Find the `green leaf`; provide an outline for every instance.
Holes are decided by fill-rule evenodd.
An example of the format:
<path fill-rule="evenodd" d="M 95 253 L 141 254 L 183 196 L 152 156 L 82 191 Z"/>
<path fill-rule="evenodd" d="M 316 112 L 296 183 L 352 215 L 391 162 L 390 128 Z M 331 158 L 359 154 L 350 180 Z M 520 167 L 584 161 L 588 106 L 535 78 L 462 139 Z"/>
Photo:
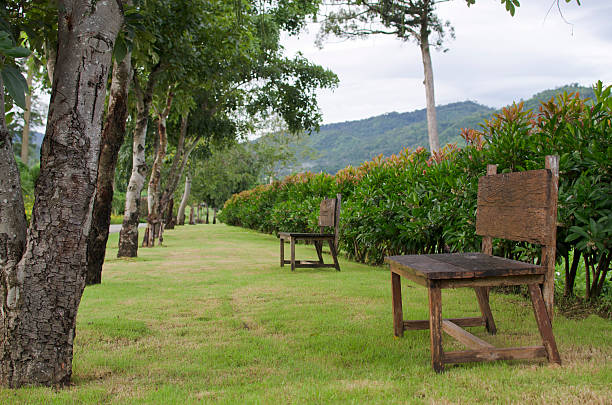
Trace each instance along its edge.
<path fill-rule="evenodd" d="M 15 58 L 19 58 L 28 57 L 31 53 L 31 51 L 26 48 L 22 47 L 12 47 L 14 48 L 0 50 L 0 52 L 8 56 Z"/>
<path fill-rule="evenodd" d="M 25 94 L 28 93 L 28 88 L 26 80 L 18 69 L 13 66 L 3 66 L 1 73 L 5 88 L 8 93 L 19 107 L 25 109 Z"/>

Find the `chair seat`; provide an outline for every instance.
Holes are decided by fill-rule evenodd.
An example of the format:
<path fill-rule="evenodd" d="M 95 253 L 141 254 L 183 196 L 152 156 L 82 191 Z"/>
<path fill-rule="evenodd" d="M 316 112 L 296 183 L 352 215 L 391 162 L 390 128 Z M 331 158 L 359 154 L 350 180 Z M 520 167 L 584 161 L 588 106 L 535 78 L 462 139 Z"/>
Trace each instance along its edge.
<path fill-rule="evenodd" d="M 542 266 L 480 253 L 455 253 L 449 254 L 407 255 L 386 257 L 385 261 L 417 277 L 427 279 L 459 279 L 510 276 L 545 274 L 546 269 Z"/>
<path fill-rule="evenodd" d="M 284 232 L 279 232 L 279 237 L 284 238 L 292 238 L 307 239 L 326 238 L 324 239 L 331 238 L 335 238 L 335 235 L 332 233 L 304 233 Z"/>

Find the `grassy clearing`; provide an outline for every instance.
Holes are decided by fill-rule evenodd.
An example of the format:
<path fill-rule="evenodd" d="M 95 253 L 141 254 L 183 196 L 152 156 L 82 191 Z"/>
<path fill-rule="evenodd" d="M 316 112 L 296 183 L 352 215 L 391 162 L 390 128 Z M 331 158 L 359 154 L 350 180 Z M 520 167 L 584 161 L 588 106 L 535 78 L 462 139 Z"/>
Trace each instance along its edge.
<path fill-rule="evenodd" d="M 429 336 L 427 331 L 407 332 L 404 339 L 394 339 L 391 312 L 390 277 L 388 270 L 341 260 L 342 273 L 331 269 L 299 269 L 294 273 L 278 266 L 278 240 L 274 237 L 223 225 L 184 226 L 165 233 L 165 246 L 139 250 L 140 257 L 132 260 L 116 260 L 117 234 L 111 235 L 102 285 L 86 288 L 79 311 L 72 386 L 59 391 L 46 388 L 0 390 L 0 403 L 97 403 L 155 404 L 226 403 L 555 403 L 609 403 L 612 393 L 612 323 L 594 315 L 579 321 L 556 316 L 554 327 L 564 365 L 560 368 L 541 362 L 502 362 L 451 367 L 443 375 L 434 374 L 429 363 Z M 487 340 L 499 345 L 531 344 L 539 341 L 529 302 L 519 296 L 492 294 L 492 306 L 500 334 Z M 470 290 L 443 290 L 444 316 L 469 316 L 478 310 L 474 295 Z M 427 319 L 426 289 L 403 283 L 405 318 Z M 301 245 L 296 248 L 299 256 L 313 257 L 315 248 Z M 482 328 L 471 328 L 478 336 L 486 336 Z M 445 340 L 445 348 L 459 347 Z"/>

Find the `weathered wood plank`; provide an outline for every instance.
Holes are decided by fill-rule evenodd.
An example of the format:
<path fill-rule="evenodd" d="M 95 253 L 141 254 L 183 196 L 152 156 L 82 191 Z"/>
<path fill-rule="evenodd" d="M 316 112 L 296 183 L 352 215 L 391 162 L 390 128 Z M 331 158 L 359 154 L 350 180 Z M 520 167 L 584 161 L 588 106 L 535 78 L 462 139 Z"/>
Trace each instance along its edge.
<path fill-rule="evenodd" d="M 318 225 L 324 227 L 335 227 L 335 222 L 336 207 L 337 199 L 324 199 L 320 205 L 320 211 Z"/>
<path fill-rule="evenodd" d="M 547 222 L 548 208 L 505 207 L 483 206 L 479 205 L 477 209 L 476 234 L 480 235 L 484 235 L 516 241 L 522 241 L 540 244 L 549 244 L 551 240 L 551 236 L 547 230 Z"/>
<path fill-rule="evenodd" d="M 455 318 L 443 319 L 450 321 L 459 326 L 466 327 L 481 326 L 485 324 L 484 320 L 480 317 L 469 317 L 465 318 Z M 403 330 L 425 330 L 429 329 L 429 320 L 407 320 L 403 322 Z"/>
<path fill-rule="evenodd" d="M 545 304 L 543 300 L 540 288 L 537 284 L 531 284 L 528 286 L 539 331 L 543 341 L 544 347 L 546 348 L 547 356 L 550 362 L 561 364 L 561 359 L 558 351 L 553 333 L 551 324 Z"/>
<path fill-rule="evenodd" d="M 285 262 L 284 257 L 284 241 L 281 237 L 280 242 L 280 266 L 283 267 L 284 267 Z"/>
<path fill-rule="evenodd" d="M 442 320 L 442 327 L 443 331 L 454 338 L 467 347 L 473 349 L 493 348 L 494 346 L 472 334 L 463 329 L 456 324 L 448 320 Z"/>
<path fill-rule="evenodd" d="M 489 333 L 493 335 L 496 334 L 496 326 L 494 320 L 489 303 L 489 292 L 487 287 L 475 287 L 474 289 L 476 294 L 479 306 L 485 322 L 486 328 Z"/>
<path fill-rule="evenodd" d="M 544 208 L 550 206 L 550 190 L 547 186 L 551 180 L 551 174 L 549 170 L 543 169 L 541 170 L 536 170 L 489 175 L 481 177 L 478 184 L 478 198 L 477 202 L 478 206 L 490 206 L 507 208 L 511 207 L 532 208 Z"/>
<path fill-rule="evenodd" d="M 551 242 L 547 245 L 542 247 L 542 254 L 541 261 L 543 266 L 547 269 L 545 282 L 543 284 L 542 294 L 551 322 L 554 316 L 554 285 L 555 269 L 556 243 L 552 241 L 556 241 L 557 215 L 558 193 L 559 167 L 559 156 L 546 156 L 545 161 L 545 168 L 551 171 L 552 180 L 549 185 L 550 189 L 550 198 L 551 204 L 549 208 L 547 219 L 548 219 L 548 228 L 551 235 Z"/>
<path fill-rule="evenodd" d="M 443 360 L 444 354 L 442 346 L 442 319 L 441 315 L 442 311 L 441 296 L 441 290 L 435 281 L 429 281 L 428 293 L 430 312 L 430 320 L 429 318 L 430 328 L 431 358 L 432 366 L 436 372 L 443 372 L 444 364 Z"/>
<path fill-rule="evenodd" d="M 403 318 L 402 299 L 401 288 L 401 280 L 400 275 L 395 273 L 391 272 L 392 296 L 393 322 L 394 320 L 394 332 L 395 336 L 399 337 L 403 336 L 404 327 Z"/>
<path fill-rule="evenodd" d="M 481 277 L 540 274 L 545 271 L 540 265 L 511 260 L 479 253 L 456 253 L 454 254 L 409 255 L 385 257 L 385 261 L 391 264 L 394 269 L 401 269 L 410 274 L 429 279 L 459 279 Z"/>
<path fill-rule="evenodd" d="M 392 274 L 393 273 L 395 273 L 412 281 L 422 286 L 427 287 L 427 279 L 423 277 L 417 276 L 414 274 L 407 271 L 402 268 L 401 268 L 394 263 L 390 264 Z"/>
<path fill-rule="evenodd" d="M 533 346 L 531 347 L 507 348 L 495 348 L 476 350 L 456 351 L 444 353 L 444 363 L 449 364 L 455 363 L 474 362 L 505 360 L 534 359 L 546 357 L 546 349 L 542 346 Z"/>
<path fill-rule="evenodd" d="M 482 287 L 503 286 L 523 285 L 535 282 L 540 283 L 544 281 L 544 274 L 535 274 L 534 275 L 502 276 L 467 279 L 445 280 L 440 280 L 440 288 Z"/>

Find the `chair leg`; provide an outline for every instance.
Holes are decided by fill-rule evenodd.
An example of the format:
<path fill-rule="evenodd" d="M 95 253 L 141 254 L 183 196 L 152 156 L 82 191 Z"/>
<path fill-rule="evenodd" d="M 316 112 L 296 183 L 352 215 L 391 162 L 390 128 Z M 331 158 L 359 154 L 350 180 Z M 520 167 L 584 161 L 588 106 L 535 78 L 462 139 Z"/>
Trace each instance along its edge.
<path fill-rule="evenodd" d="M 434 282 L 430 282 L 428 288 L 428 292 L 430 312 L 430 316 L 429 320 L 430 328 L 431 360 L 433 369 L 437 372 L 442 372 L 444 369 L 444 365 L 443 360 L 444 354 L 442 346 L 442 316 L 441 293 L 440 287 Z"/>
<path fill-rule="evenodd" d="M 284 267 L 284 239 L 282 238 L 280 238 L 280 266 L 283 267 Z"/>
<path fill-rule="evenodd" d="M 322 242 L 320 241 L 314 241 L 315 248 L 318 256 L 319 261 L 320 265 L 324 263 L 322 255 Z"/>
<path fill-rule="evenodd" d="M 487 287 L 475 287 L 474 289 L 476 294 L 481 312 L 484 319 L 487 331 L 494 336 L 496 333 L 496 327 L 491 310 L 489 303 L 489 292 Z"/>
<path fill-rule="evenodd" d="M 539 285 L 535 284 L 529 284 L 528 286 L 539 331 L 543 341 L 543 344 L 547 352 L 549 362 L 561 364 L 561 359 L 558 351 L 553 333 L 549 315 L 542 297 L 542 293 Z"/>
<path fill-rule="evenodd" d="M 402 337 L 404 329 L 403 324 L 403 311 L 402 306 L 401 283 L 401 279 L 400 275 L 392 272 L 391 271 L 392 293 L 393 319 L 394 325 L 394 334 L 398 337 Z"/>
<path fill-rule="evenodd" d="M 295 239 L 293 238 L 290 239 L 291 266 L 291 271 L 294 271 L 295 269 Z"/>
<path fill-rule="evenodd" d="M 338 272 L 340 269 L 339 263 L 337 258 L 337 254 L 333 240 L 328 240 L 328 245 L 329 243 L 330 250 L 334 264 L 334 266 Z"/>

